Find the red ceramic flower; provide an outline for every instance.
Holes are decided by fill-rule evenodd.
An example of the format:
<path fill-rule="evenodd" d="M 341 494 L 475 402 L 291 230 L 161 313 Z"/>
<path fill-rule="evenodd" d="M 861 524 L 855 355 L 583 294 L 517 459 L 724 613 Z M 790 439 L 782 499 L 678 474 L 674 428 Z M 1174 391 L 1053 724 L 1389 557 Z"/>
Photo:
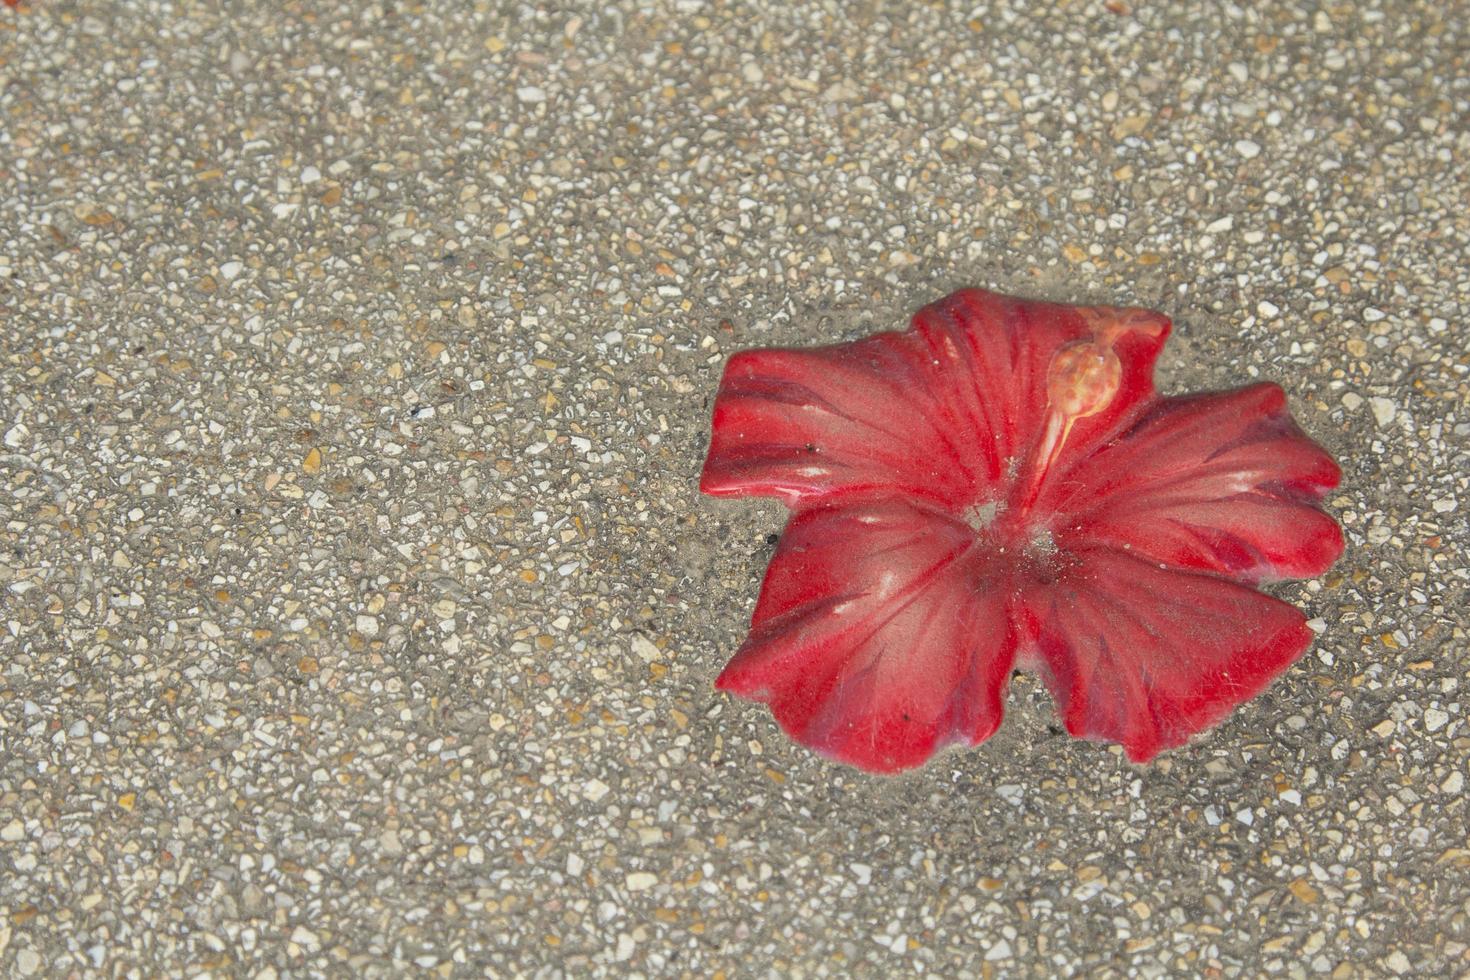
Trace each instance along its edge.
<path fill-rule="evenodd" d="M 700 485 L 706 494 L 776 496 L 794 512 L 765 578 L 750 635 L 718 679 L 718 688 L 767 704 L 790 736 L 834 759 L 880 773 L 918 766 L 945 744 L 986 740 L 1001 722 L 1008 678 L 1018 664 L 1040 671 L 1072 735 L 1120 742 L 1134 761 L 1144 761 L 1215 723 L 1262 689 L 1302 653 L 1312 637 L 1299 610 L 1252 588 L 1259 581 L 1319 575 L 1344 547 L 1339 527 L 1315 505 L 1340 477 L 1332 458 L 1293 424 L 1282 389 L 1270 383 L 1219 393 L 1160 398 L 1152 388 L 1153 365 L 1171 326 L 1161 314 L 1134 308 L 1077 308 L 965 289 L 919 311 L 909 330 L 812 350 L 746 350 L 729 360 L 715 406 L 712 442 Z"/>

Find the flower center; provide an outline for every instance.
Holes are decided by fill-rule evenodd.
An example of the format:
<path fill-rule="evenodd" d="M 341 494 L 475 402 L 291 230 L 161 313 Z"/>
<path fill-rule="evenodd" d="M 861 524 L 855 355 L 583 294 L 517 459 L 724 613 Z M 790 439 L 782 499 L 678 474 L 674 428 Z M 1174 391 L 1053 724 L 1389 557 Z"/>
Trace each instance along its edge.
<path fill-rule="evenodd" d="M 984 532 L 993 524 L 1000 508 L 999 501 L 989 500 L 971 506 L 965 509 L 963 516 L 967 524 L 974 530 L 978 532 Z"/>
<path fill-rule="evenodd" d="M 991 561 L 1001 557 L 1012 570 L 1027 569 L 1040 573 L 1048 573 L 1054 569 L 1058 554 L 1058 548 L 1049 529 L 1042 527 L 1026 527 L 1006 519 L 1007 509 L 1003 502 L 992 500 L 969 506 L 963 513 L 963 519 L 977 533 L 973 545 Z"/>

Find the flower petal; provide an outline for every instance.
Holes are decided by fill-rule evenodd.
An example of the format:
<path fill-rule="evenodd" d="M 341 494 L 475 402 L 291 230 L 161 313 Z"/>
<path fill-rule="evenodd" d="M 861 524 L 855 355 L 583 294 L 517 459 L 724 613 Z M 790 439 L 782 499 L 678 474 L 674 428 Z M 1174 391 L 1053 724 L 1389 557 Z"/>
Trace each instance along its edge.
<path fill-rule="evenodd" d="M 1115 430 L 1117 423 L 1153 397 L 1153 365 L 1169 333 L 1170 323 L 1163 315 L 1139 308 L 1079 307 L 1020 299 L 977 289 L 964 289 L 922 309 L 914 316 L 913 331 L 922 339 L 939 369 L 934 380 L 936 400 L 952 406 L 951 412 L 968 422 L 967 443 L 985 456 L 992 482 L 1000 480 L 1010 464 L 1028 452 L 1041 434 L 1049 409 L 1048 377 L 1055 355 L 1065 344 L 1106 335 L 1123 368 L 1119 388 L 1105 411 L 1081 421 L 1068 439 L 1068 452 L 1076 452 Z"/>
<path fill-rule="evenodd" d="M 1300 431 L 1288 412 L 1284 392 L 1272 383 L 1232 391 L 1162 400 L 1119 439 L 1058 477 L 1042 504 L 1066 515 L 1065 522 L 1052 530 L 1062 549 L 1100 543 L 1177 567 L 1219 573 L 1249 581 L 1314 576 L 1326 570 L 1342 552 L 1343 538 L 1336 522 L 1313 505 L 1339 481 L 1339 470 L 1329 455 Z"/>
<path fill-rule="evenodd" d="M 1237 705 L 1255 695 L 1299 657 L 1313 638 L 1303 616 L 1294 606 L 1215 576 L 1172 571 L 1105 549 L 1071 555 L 1074 562 L 1051 583 L 1030 588 L 1019 604 L 1025 625 L 1068 731 L 1076 736 L 1120 742 L 1133 762 L 1143 762 L 1221 720 Z"/>
<path fill-rule="evenodd" d="M 989 565 L 970 528 L 941 514 L 897 500 L 879 500 L 846 507 L 805 511 L 792 519 L 768 571 L 747 642 L 726 667 L 716 685 L 722 689 L 770 705 L 777 720 L 791 737 L 830 757 L 870 771 L 889 772 L 920 765 L 942 746 L 958 740 L 977 745 L 1000 724 L 1004 693 L 1014 658 L 1014 637 L 1005 614 L 1004 590 L 993 579 L 1003 573 Z"/>
<path fill-rule="evenodd" d="M 711 445 L 700 488 L 713 495 L 767 495 L 781 497 L 793 506 L 804 498 L 865 490 L 893 490 L 936 501 L 964 500 L 974 485 L 963 448 L 952 440 L 949 421 L 943 414 L 930 414 L 930 399 L 923 394 L 933 372 L 911 335 L 884 333 L 853 343 L 806 350 L 769 349 L 740 352 L 729 360 L 716 402 Z"/>
<path fill-rule="evenodd" d="M 1130 308 L 1082 308 L 1029 301 L 974 289 L 962 290 L 917 312 L 909 332 L 880 334 L 857 342 L 807 350 L 770 349 L 741 352 L 729 360 L 715 405 L 711 445 L 700 488 L 711 495 L 776 495 L 791 505 L 860 492 L 895 492 L 959 508 L 984 498 L 1037 442 L 1048 413 L 1048 373 L 1057 350 L 1069 343 L 1106 334 L 1123 367 L 1121 385 L 1106 410 L 1081 421 L 1069 439 L 1069 448 L 1086 446 L 1114 431 L 1121 420 L 1152 396 L 1151 368 L 1168 331 L 1168 320 L 1157 314 Z"/>

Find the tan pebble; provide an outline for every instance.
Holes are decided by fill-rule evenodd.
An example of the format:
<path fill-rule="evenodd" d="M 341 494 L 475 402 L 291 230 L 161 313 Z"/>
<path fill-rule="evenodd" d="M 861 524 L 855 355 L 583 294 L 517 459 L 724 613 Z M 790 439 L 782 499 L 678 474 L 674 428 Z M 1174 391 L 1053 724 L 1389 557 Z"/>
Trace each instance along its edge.
<path fill-rule="evenodd" d="M 1315 904 L 1320 896 L 1318 891 L 1304 878 L 1299 878 L 1289 884 L 1288 888 L 1297 899 L 1307 905 Z"/>

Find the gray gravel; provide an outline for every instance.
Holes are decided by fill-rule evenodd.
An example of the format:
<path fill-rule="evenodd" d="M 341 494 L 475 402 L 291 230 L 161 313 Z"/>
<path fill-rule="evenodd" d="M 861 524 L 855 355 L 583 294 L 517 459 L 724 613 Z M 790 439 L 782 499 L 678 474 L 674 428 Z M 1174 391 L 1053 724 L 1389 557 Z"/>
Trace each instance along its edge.
<path fill-rule="evenodd" d="M 1470 9 L 1462 2 L 1315 4 L 1071 3 L 1052 13 L 905 3 L 637 3 L 111 4 L 32 0 L 0 15 L 0 966 L 12 975 L 855 975 L 1462 975 L 1470 970 L 1470 844 L 1466 834 L 1470 260 Z M 911 309 L 965 283 L 1058 300 L 1149 304 L 1177 318 L 1162 381 L 1175 390 L 1281 379 L 1304 426 L 1341 455 L 1347 479 L 1328 504 L 1346 525 L 1350 551 L 1327 579 L 1278 590 L 1314 615 L 1319 643 L 1283 680 L 1214 733 L 1146 768 L 1059 734 L 1041 686 L 1018 680 L 999 736 L 896 780 L 827 764 L 785 741 L 764 710 L 714 694 L 710 682 L 741 638 L 783 512 L 773 504 L 703 501 L 694 489 L 719 368 L 740 347 L 831 340 L 900 324 Z"/>

